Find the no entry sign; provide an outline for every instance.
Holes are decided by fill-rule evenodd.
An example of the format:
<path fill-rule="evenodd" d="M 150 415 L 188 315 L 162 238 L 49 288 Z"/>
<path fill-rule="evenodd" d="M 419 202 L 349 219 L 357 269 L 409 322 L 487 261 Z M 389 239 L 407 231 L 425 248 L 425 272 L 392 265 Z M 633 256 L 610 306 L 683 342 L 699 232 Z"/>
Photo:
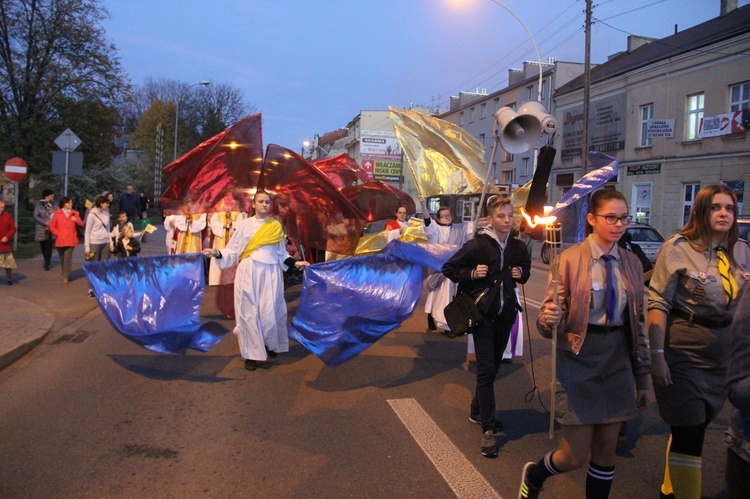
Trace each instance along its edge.
<path fill-rule="evenodd" d="M 4 172 L 8 179 L 14 182 L 18 182 L 22 181 L 25 177 L 27 172 L 27 163 L 23 159 L 16 157 L 10 159 L 5 163 Z"/>

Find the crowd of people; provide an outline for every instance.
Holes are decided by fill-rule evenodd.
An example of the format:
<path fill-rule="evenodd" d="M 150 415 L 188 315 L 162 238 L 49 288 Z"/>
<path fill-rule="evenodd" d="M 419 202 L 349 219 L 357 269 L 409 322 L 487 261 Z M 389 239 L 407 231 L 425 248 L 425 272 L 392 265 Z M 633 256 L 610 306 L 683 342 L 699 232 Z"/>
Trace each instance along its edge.
<path fill-rule="evenodd" d="M 734 191 L 723 185 L 709 185 L 698 193 L 686 225 L 663 244 L 654 267 L 625 234 L 632 219 L 625 195 L 614 189 L 601 189 L 591 195 L 586 218 L 588 237 L 559 256 L 558 276 L 550 277 L 535 326 L 543 337 L 557 339 L 554 417 L 561 429 L 557 447 L 523 467 L 518 497 L 538 498 L 546 480 L 586 466 L 586 497 L 608 497 L 615 476 L 616 446 L 623 424 L 648 405 L 652 386 L 661 418 L 670 426 L 661 491 L 661 497 L 699 498 L 701 493 L 701 456 L 706 429 L 729 399 L 734 408 L 727 434 L 727 484 L 730 497 L 742 497 L 750 484 L 750 342 L 747 338 L 748 296 L 746 281 L 750 279 L 750 247 L 738 238 L 738 202 Z M 496 438 L 503 429 L 495 399 L 495 383 L 512 328 L 520 310 L 515 286 L 531 277 L 531 258 L 526 245 L 513 234 L 513 208 L 506 197 L 490 196 L 477 228 L 473 223 L 454 223 L 449 208 L 440 206 L 433 220 L 420 196 L 426 241 L 461 246 L 439 271 L 426 278 L 428 331 L 450 332 L 443 310 L 457 294 L 466 293 L 476 304 L 483 319 L 470 330 L 476 354 L 476 384 L 468 412 L 469 421 L 481 427 L 480 453 L 488 458 L 498 456 Z M 301 250 L 290 239 L 270 193 L 260 190 L 255 193 L 251 211 L 169 216 L 165 219 L 166 241 L 170 253 L 202 252 L 211 264 L 210 284 L 217 284 L 220 272 L 236 267 L 234 282 L 235 332 L 247 371 L 289 349 L 283 274 L 290 269 L 304 269 L 309 263 L 293 253 Z M 53 246 L 59 252 L 63 285 L 69 282 L 73 249 L 79 244 L 78 230 L 82 228 L 86 260 L 106 261 L 111 254 L 127 258 L 139 254 L 149 203 L 128 186 L 120 201 L 116 220 L 109 216 L 114 197 L 108 192 L 96 197 L 92 208 L 82 217 L 69 196 L 62 197 L 54 209 L 54 192 L 45 189 L 34 210 L 35 238 L 41 245 L 44 269 L 49 271 Z M 0 261 L 10 285 L 15 264 L 8 242 L 16 229 L 0 200 Z M 408 225 L 406 207 L 400 205 L 386 228 L 389 240 L 399 237 Z"/>

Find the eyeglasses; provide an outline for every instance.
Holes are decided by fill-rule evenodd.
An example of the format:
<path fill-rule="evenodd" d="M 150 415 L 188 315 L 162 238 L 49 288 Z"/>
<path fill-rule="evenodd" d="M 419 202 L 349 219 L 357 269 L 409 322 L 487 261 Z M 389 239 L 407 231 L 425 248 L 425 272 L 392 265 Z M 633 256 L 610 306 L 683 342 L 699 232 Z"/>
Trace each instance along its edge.
<path fill-rule="evenodd" d="M 604 218 L 607 224 L 612 225 L 616 225 L 618 219 L 622 225 L 629 225 L 632 221 L 632 216 L 627 215 L 620 217 L 613 215 L 605 215 L 593 214 L 596 216 Z"/>

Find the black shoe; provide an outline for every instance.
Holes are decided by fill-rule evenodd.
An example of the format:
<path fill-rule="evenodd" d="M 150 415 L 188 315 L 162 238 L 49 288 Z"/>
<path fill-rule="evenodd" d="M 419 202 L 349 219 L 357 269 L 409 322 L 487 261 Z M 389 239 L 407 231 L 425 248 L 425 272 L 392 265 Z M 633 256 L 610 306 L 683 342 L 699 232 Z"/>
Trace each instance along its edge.
<path fill-rule="evenodd" d="M 91 289 L 89 289 L 87 293 L 88 298 L 94 299 L 95 297 L 96 299 L 95 292 Z"/>
<path fill-rule="evenodd" d="M 257 363 L 255 360 L 247 359 L 245 361 L 245 369 L 249 371 L 255 371 L 257 368 Z"/>
<path fill-rule="evenodd" d="M 457 335 L 451 331 L 447 330 L 449 331 L 443 331 L 443 334 L 447 336 L 449 338 L 453 339 L 457 337 Z"/>
<path fill-rule="evenodd" d="M 502 422 L 496 419 L 495 424 L 495 431 L 497 432 L 501 432 L 504 428 L 504 426 Z M 470 415 L 469 420 L 472 423 L 479 425 L 481 425 L 481 421 L 478 416 L 474 416 Z"/>
<path fill-rule="evenodd" d="M 525 463 L 522 473 L 522 478 L 518 494 L 518 499 L 535 499 L 539 497 L 539 492 L 544 489 L 537 487 L 531 484 L 528 479 L 528 471 L 535 463 L 531 462 Z"/>
<path fill-rule="evenodd" d="M 45 263 L 44 268 L 45 271 L 49 271 L 50 269 L 50 264 L 46 264 Z"/>
<path fill-rule="evenodd" d="M 427 318 L 427 325 L 428 331 L 435 331 L 437 328 L 435 321 L 432 315 L 428 313 Z"/>
<path fill-rule="evenodd" d="M 12 279 L 8 279 L 7 281 L 7 285 L 13 285 L 14 283 Z"/>
<path fill-rule="evenodd" d="M 265 347 L 267 354 L 268 357 L 272 359 L 275 359 L 278 355 L 278 353 L 269 349 L 266 347 Z"/>

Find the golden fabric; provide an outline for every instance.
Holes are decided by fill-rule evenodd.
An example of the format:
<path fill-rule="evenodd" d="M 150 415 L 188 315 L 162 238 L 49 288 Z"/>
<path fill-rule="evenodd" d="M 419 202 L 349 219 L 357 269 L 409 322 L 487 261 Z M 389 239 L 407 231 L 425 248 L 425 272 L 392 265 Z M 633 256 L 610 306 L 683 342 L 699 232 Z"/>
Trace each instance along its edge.
<path fill-rule="evenodd" d="M 261 246 L 277 244 L 284 239 L 284 233 L 281 224 L 276 220 L 268 216 L 265 221 L 248 242 L 240 257 L 240 261 L 246 258 L 256 249 Z"/>
<path fill-rule="evenodd" d="M 394 126 L 397 138 L 415 182 L 419 194 L 424 197 L 446 194 L 473 194 L 482 190 L 484 175 L 484 146 L 466 131 L 454 124 L 422 113 L 389 107 L 389 115 Z"/>

